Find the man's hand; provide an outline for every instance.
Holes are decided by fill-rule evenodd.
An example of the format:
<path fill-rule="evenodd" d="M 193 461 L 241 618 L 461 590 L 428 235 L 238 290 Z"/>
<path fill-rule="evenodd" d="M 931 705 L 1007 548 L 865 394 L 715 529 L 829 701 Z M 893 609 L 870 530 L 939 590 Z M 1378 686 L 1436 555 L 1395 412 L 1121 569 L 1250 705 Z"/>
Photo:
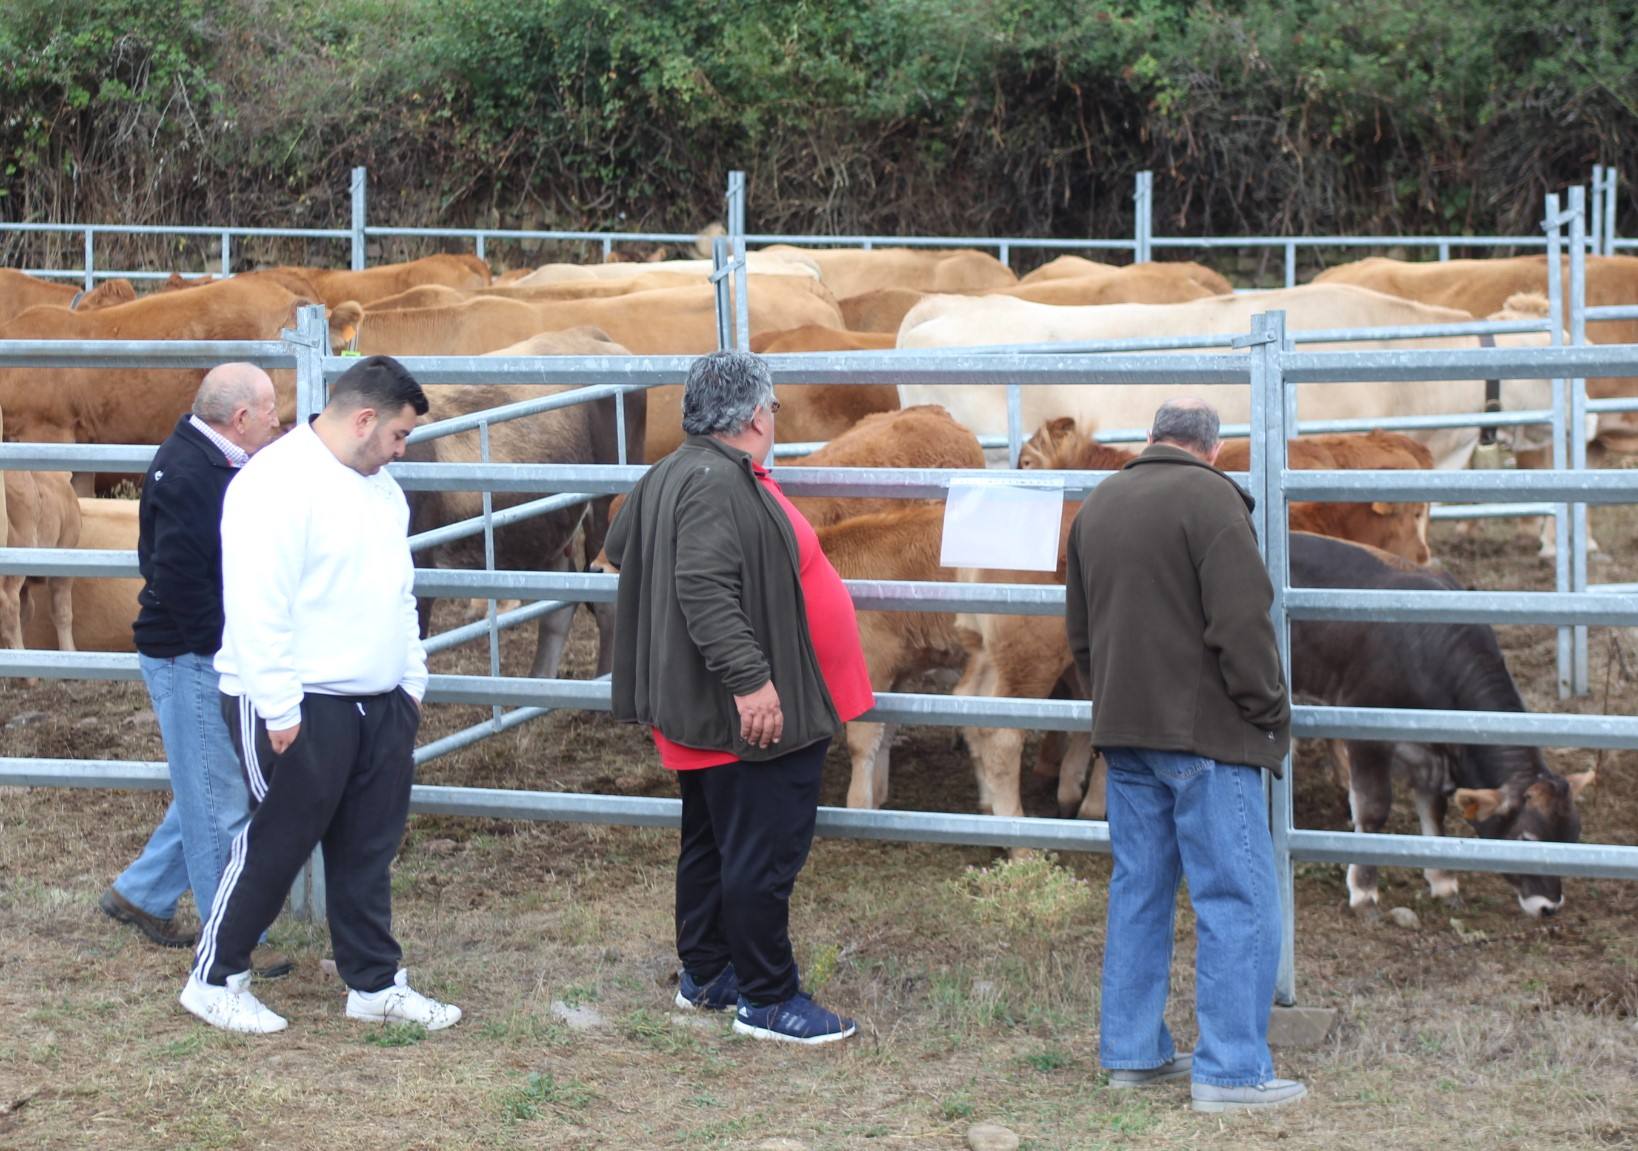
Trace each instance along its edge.
<path fill-rule="evenodd" d="M 783 731 L 783 716 L 778 694 L 771 680 L 749 695 L 733 697 L 741 719 L 741 735 L 746 742 L 764 748 L 780 741 Z"/>
<path fill-rule="evenodd" d="M 269 740 L 275 755 L 281 755 L 291 746 L 298 736 L 301 727 L 300 723 L 294 726 L 284 730 L 268 732 Z"/>

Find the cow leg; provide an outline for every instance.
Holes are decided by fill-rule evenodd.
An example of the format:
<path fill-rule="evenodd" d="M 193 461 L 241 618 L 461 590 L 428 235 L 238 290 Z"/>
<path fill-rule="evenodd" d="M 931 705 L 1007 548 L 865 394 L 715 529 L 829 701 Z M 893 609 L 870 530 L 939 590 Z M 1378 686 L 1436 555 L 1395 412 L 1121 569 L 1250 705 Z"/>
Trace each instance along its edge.
<path fill-rule="evenodd" d="M 975 757 L 980 795 L 980 811 L 985 814 L 1016 818 L 1023 815 L 1019 786 L 1024 734 L 1021 729 L 981 728 L 964 728 L 967 739 Z"/>
<path fill-rule="evenodd" d="M 1442 836 L 1444 832 L 1444 822 L 1447 806 L 1447 797 L 1439 792 L 1427 792 L 1417 787 L 1414 798 L 1422 834 L 1426 836 Z M 1454 874 L 1439 868 L 1431 868 L 1423 870 L 1431 892 L 1436 899 L 1451 900 L 1459 897 L 1459 881 Z"/>
<path fill-rule="evenodd" d="M 73 611 L 72 606 L 72 579 L 67 577 L 54 577 L 46 580 L 50 596 L 50 613 L 56 635 L 58 651 L 71 652 L 76 650 L 72 628 Z"/>
<path fill-rule="evenodd" d="M 1060 783 L 1060 800 L 1062 788 L 1063 757 L 1065 753 L 1065 743 L 1064 732 L 1048 731 L 1043 734 L 1039 743 L 1032 771 L 1033 776 L 1038 779 L 1058 779 Z"/>
<path fill-rule="evenodd" d="M 1070 818 L 1075 815 L 1086 793 L 1086 779 L 1093 755 L 1089 733 L 1077 731 L 1069 734 L 1058 774 L 1057 796 L 1058 810 L 1060 818 Z"/>
<path fill-rule="evenodd" d="M 1094 757 L 1088 787 L 1077 814 L 1078 819 L 1101 820 L 1107 819 L 1107 763 L 1100 753 Z"/>
<path fill-rule="evenodd" d="M 1385 825 L 1391 809 L 1391 745 L 1381 743 L 1349 742 L 1347 756 L 1350 765 L 1349 796 L 1353 825 L 1356 832 L 1371 833 L 1380 832 Z M 1356 911 L 1374 909 L 1378 901 L 1377 870 L 1374 865 L 1349 865 L 1347 872 L 1350 908 Z"/>
<path fill-rule="evenodd" d="M 11 649 L 23 649 L 22 612 L 24 577 L 0 577 L 0 647 Z"/>
<path fill-rule="evenodd" d="M 614 650 L 615 604 L 610 602 L 589 605 L 598 630 L 598 649 L 595 675 L 601 677 L 611 673 Z"/>
<path fill-rule="evenodd" d="M 74 472 L 70 482 L 75 495 L 84 498 L 93 498 L 96 494 L 96 473 Z"/>
<path fill-rule="evenodd" d="M 889 725 L 856 721 L 846 724 L 846 736 L 852 769 L 846 805 L 851 808 L 874 809 L 880 808 L 885 800 L 887 773 L 887 747 L 891 733 Z"/>

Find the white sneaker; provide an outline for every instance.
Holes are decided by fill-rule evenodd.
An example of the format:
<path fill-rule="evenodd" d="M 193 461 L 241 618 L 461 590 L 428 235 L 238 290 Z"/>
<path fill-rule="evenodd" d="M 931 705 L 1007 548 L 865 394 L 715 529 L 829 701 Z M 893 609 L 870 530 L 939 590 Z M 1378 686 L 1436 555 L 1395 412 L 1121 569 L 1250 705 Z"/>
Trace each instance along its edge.
<path fill-rule="evenodd" d="M 441 1030 L 458 1022 L 463 1014 L 458 1006 L 443 1003 L 420 994 L 408 985 L 406 968 L 396 972 L 393 985 L 376 993 L 363 993 L 350 988 L 346 1008 L 347 1018 L 378 1022 L 400 1021 L 420 1024 L 429 1031 Z"/>
<path fill-rule="evenodd" d="M 208 1024 L 228 1031 L 247 1034 L 272 1034 L 287 1028 L 287 1020 L 265 1007 L 249 989 L 252 972 L 246 971 L 228 977 L 225 988 L 211 985 L 191 974 L 178 1000 L 185 1009 Z"/>

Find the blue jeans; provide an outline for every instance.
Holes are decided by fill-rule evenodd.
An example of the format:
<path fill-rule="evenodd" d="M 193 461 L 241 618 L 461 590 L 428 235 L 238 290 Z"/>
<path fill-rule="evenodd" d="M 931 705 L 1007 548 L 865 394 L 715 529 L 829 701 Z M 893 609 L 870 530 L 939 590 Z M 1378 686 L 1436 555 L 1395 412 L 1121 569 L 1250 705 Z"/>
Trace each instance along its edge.
<path fill-rule="evenodd" d="M 191 887 L 201 922 L 209 913 L 234 838 L 249 818 L 249 794 L 220 705 L 219 680 L 211 657 L 187 654 L 168 659 L 138 655 L 142 674 L 154 706 L 169 763 L 173 801 L 139 857 L 113 882 L 116 890 L 137 907 L 160 918 L 171 918 L 183 893 Z"/>
<path fill-rule="evenodd" d="M 1279 958 L 1281 925 L 1272 848 L 1259 770 L 1189 754 L 1129 748 L 1104 748 L 1108 769 L 1108 820 L 1114 858 L 1101 985 L 1100 1062 L 1107 1069 L 1150 1069 L 1167 1063 L 1177 1054 L 1164 1019 L 1173 946 L 1178 883 L 1185 876 L 1196 918 L 1196 1010 L 1199 1034 L 1192 1072 L 1195 1082 L 1226 1087 L 1255 1085 L 1274 1077 L 1266 1035 Z"/>

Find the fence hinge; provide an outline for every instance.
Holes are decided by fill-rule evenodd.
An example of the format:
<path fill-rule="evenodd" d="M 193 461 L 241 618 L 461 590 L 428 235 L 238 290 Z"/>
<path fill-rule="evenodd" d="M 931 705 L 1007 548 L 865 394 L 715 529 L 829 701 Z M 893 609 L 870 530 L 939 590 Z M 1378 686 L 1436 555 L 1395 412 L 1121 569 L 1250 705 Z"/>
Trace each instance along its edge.
<path fill-rule="evenodd" d="M 1231 344 L 1231 348 L 1246 348 L 1268 344 L 1275 342 L 1275 332 L 1261 332 L 1248 334 L 1234 337 Z"/>

